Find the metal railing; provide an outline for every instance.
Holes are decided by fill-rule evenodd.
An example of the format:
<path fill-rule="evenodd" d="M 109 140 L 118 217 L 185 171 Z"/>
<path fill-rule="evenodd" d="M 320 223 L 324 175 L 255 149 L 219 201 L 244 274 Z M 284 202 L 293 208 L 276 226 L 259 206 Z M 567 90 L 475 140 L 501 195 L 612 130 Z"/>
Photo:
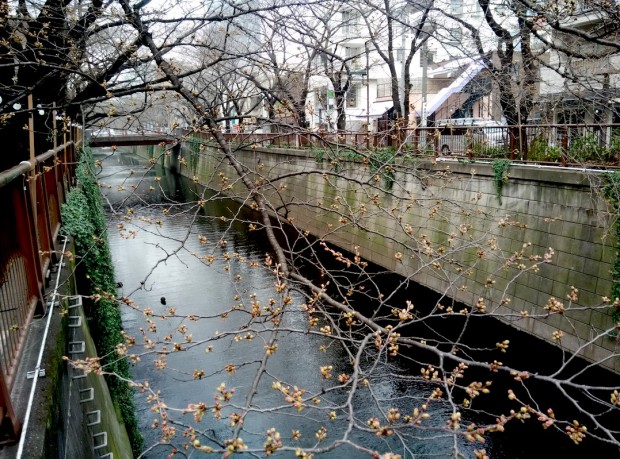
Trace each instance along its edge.
<path fill-rule="evenodd" d="M 359 150 L 392 149 L 398 153 L 404 153 L 420 156 L 446 156 L 488 159 L 504 158 L 516 161 L 562 164 L 583 164 L 612 167 L 620 165 L 620 124 L 529 124 L 513 126 L 447 126 L 403 129 L 397 127 L 373 133 L 347 132 L 336 133 L 303 131 L 292 132 L 258 133 L 245 132 L 224 134 L 225 139 L 235 145 L 280 148 L 319 149 L 354 148 Z M 208 133 L 197 134 L 186 131 L 186 135 L 210 141 L 211 137 Z"/>
<path fill-rule="evenodd" d="M 13 441 L 19 436 L 20 422 L 14 412 L 10 397 L 11 389 L 16 382 L 16 375 L 29 325 L 35 315 L 45 313 L 47 306 L 44 300 L 44 291 L 50 276 L 50 266 L 59 256 L 60 209 L 74 176 L 77 129 L 68 127 L 64 135 L 65 143 L 36 157 L 32 151 L 30 161 L 24 161 L 10 169 L 0 172 L 0 263 L 0 443 Z"/>

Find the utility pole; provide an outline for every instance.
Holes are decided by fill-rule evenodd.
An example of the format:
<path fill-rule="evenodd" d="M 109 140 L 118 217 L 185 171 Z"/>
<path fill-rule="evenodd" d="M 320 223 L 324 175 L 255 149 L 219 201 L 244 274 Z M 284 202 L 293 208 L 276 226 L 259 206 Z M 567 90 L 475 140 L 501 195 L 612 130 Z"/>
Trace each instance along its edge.
<path fill-rule="evenodd" d="M 402 116 L 405 117 L 405 104 L 409 102 L 405 100 L 405 76 L 406 54 L 406 36 L 407 28 L 403 23 L 402 27 L 401 42 L 401 71 L 399 87 L 400 111 Z M 406 126 L 408 120 L 404 120 Z"/>
<path fill-rule="evenodd" d="M 421 131 L 420 132 L 419 139 L 423 149 L 426 150 L 427 138 L 427 130 L 425 129 L 427 126 L 427 78 L 428 56 L 428 49 L 427 40 L 425 40 L 420 51 L 420 56 L 422 67 L 421 97 L 420 122 Z"/>
<path fill-rule="evenodd" d="M 370 133 L 370 126 L 369 101 L 370 97 L 369 82 L 369 39 L 363 44 L 365 45 L 366 63 L 366 103 L 367 121 L 366 125 L 367 135 L 367 140 Z M 368 140 L 367 142 L 367 148 L 368 146 Z"/>
<path fill-rule="evenodd" d="M 421 49 L 420 58 L 422 61 L 422 74 L 421 95 L 422 99 L 421 114 L 421 118 L 420 127 L 427 127 L 427 78 L 428 56 L 428 47 L 426 39 L 423 44 Z"/>

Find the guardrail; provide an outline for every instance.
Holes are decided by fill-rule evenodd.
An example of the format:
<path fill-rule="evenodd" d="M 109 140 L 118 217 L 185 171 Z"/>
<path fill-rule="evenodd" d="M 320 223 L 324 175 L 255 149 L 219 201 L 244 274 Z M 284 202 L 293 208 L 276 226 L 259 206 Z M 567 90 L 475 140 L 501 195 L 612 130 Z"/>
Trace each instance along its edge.
<path fill-rule="evenodd" d="M 71 126 L 65 133 L 65 142 L 56 148 L 25 161 L 10 169 L 0 172 L 0 267 L 0 444 L 14 441 L 19 437 L 20 423 L 14 411 L 10 396 L 29 326 L 35 314 L 45 314 L 47 306 L 44 300 L 44 292 L 50 277 L 50 268 L 60 255 L 59 235 L 60 227 L 60 207 L 63 202 L 75 175 L 76 140 L 77 130 Z"/>
<path fill-rule="evenodd" d="M 308 131 L 261 133 L 244 132 L 223 134 L 228 141 L 243 146 L 332 149 L 337 148 L 352 148 L 364 150 L 391 149 L 397 152 L 423 156 L 449 156 L 473 158 L 503 158 L 518 161 L 570 164 L 620 165 L 620 124 L 530 124 L 513 126 L 447 126 L 403 129 L 396 127 L 384 131 L 367 133 L 353 132 L 332 133 L 319 131 Z M 183 135 L 211 140 L 209 133 L 194 133 L 185 130 Z"/>

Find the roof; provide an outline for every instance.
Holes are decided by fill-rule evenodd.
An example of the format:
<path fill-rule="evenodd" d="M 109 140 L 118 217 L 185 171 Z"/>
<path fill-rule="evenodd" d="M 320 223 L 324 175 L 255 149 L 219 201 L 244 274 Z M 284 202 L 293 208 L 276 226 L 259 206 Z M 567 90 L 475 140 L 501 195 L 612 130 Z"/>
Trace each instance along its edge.
<path fill-rule="evenodd" d="M 447 87 L 440 90 L 430 104 L 427 105 L 426 116 L 428 116 L 435 112 L 451 95 L 461 92 L 465 85 L 475 77 L 484 66 L 483 61 L 480 60 L 471 62 L 467 68 Z"/>

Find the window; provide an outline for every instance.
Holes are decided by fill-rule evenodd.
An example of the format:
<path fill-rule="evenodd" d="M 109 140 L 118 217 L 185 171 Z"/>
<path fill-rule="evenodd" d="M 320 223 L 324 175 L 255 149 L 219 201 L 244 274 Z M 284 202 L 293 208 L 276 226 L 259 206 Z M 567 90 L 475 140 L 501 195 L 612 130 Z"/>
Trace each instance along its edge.
<path fill-rule="evenodd" d="M 454 15 L 459 15 L 463 13 L 463 0 L 450 0 L 451 8 L 451 13 Z"/>
<path fill-rule="evenodd" d="M 358 34 L 358 27 L 360 16 L 359 12 L 354 10 L 346 10 L 342 12 L 342 21 L 344 28 L 344 32 L 347 38 L 355 38 Z"/>
<path fill-rule="evenodd" d="M 358 95 L 359 85 L 350 85 L 348 92 L 347 90 L 346 100 L 346 104 L 347 108 L 356 108 L 358 105 Z"/>
<path fill-rule="evenodd" d="M 391 84 L 389 80 L 385 81 L 380 80 L 377 84 L 377 98 L 381 98 L 390 97 L 391 95 Z"/>
<path fill-rule="evenodd" d="M 361 48 L 355 47 L 347 47 L 346 46 L 345 51 L 346 58 L 359 58 L 359 57 L 361 53 Z"/>
<path fill-rule="evenodd" d="M 448 40 L 451 42 L 459 43 L 462 39 L 462 31 L 460 27 L 458 27 L 454 28 L 448 29 Z"/>
<path fill-rule="evenodd" d="M 319 51 L 318 54 L 318 64 L 324 66 L 326 66 L 328 62 L 328 56 L 325 52 L 321 51 Z"/>
<path fill-rule="evenodd" d="M 403 48 L 399 48 L 397 49 L 396 58 L 397 62 L 403 62 L 404 60 L 405 53 Z"/>
<path fill-rule="evenodd" d="M 426 65 L 430 65 L 434 63 L 435 55 L 436 51 L 427 50 L 426 53 Z M 422 53 L 420 57 L 420 66 L 423 67 L 424 65 L 424 52 L 422 49 Z"/>
<path fill-rule="evenodd" d="M 356 70 L 361 65 L 361 61 L 362 49 L 358 47 L 345 47 L 345 56 L 351 66 Z"/>

